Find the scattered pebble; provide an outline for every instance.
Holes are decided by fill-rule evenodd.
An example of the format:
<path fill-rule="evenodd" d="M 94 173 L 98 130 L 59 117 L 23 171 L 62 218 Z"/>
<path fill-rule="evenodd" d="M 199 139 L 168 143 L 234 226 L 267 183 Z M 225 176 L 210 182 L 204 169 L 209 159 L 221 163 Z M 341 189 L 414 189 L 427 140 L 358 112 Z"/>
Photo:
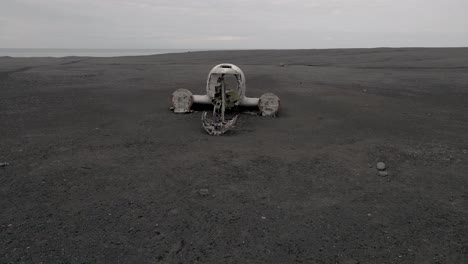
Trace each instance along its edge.
<path fill-rule="evenodd" d="M 0 164 L 0 168 L 1 166 L 2 168 L 7 166 L 10 164 L 7 162 L 1 162 Z"/>
<path fill-rule="evenodd" d="M 386 168 L 386 164 L 382 162 L 378 162 L 380 163 L 377 163 L 377 169 L 381 171 L 385 170 Z"/>
<path fill-rule="evenodd" d="M 207 189 L 200 189 L 199 192 L 200 195 L 203 196 L 208 196 L 209 194 L 209 190 Z"/>
<path fill-rule="evenodd" d="M 388 176 L 389 175 L 388 172 L 384 171 L 379 171 L 378 175 L 384 177 Z"/>
<path fill-rule="evenodd" d="M 266 220 L 266 217 L 264 216 L 261 217 L 262 220 Z"/>
<path fill-rule="evenodd" d="M 285 64 L 284 63 L 280 63 L 279 66 L 281 67 L 285 67 Z"/>
<path fill-rule="evenodd" d="M 180 212 L 176 209 L 171 209 L 168 213 L 168 215 L 173 215 L 171 216 L 176 215 Z"/>

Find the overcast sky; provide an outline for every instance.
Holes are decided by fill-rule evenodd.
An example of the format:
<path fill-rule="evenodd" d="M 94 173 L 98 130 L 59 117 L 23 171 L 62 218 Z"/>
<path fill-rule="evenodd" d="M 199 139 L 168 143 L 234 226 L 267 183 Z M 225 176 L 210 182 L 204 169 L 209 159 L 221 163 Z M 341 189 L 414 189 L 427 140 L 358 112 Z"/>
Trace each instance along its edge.
<path fill-rule="evenodd" d="M 223 49 L 268 48 L 335 48 L 358 47 L 447 46 L 468 46 L 468 0 L 228 0 L 49 0 L 0 0 L 0 48 L 183 48 L 200 49 L 219 48 Z"/>

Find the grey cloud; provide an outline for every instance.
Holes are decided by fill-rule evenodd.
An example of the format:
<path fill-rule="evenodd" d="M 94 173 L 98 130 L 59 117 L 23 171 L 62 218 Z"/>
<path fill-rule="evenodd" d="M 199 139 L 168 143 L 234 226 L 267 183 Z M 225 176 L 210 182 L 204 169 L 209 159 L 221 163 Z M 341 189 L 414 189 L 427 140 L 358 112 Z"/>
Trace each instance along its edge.
<path fill-rule="evenodd" d="M 402 46 L 468 46 L 467 24 L 468 20 L 464 13 L 468 8 L 468 1 L 462 0 L 278 0 L 240 0 L 236 1 L 208 0 L 203 1 L 173 0 L 5 0 L 0 2 L 0 47 L 109 48 L 322 48 L 345 47 Z"/>

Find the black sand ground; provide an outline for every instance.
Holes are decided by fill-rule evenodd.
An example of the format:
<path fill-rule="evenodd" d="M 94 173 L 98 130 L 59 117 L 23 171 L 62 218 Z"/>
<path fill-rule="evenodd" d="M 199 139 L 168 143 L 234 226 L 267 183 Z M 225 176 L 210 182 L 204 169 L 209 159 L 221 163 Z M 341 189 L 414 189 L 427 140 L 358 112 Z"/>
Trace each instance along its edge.
<path fill-rule="evenodd" d="M 202 52 L 141 57 L 38 59 L 0 58 L 0 162 L 10 163 L 0 171 L 0 263 L 468 263 L 468 49 L 359 49 L 351 50 L 256 51 Z M 222 137 L 209 137 L 201 128 L 200 113 L 176 115 L 168 111 L 170 94 L 177 88 L 186 88 L 202 95 L 208 72 L 215 64 L 229 61 L 241 67 L 247 76 L 248 96 L 258 96 L 265 92 L 274 92 L 282 98 L 282 112 L 278 119 L 242 115 L 235 131 Z M 387 163 L 389 177 L 378 176 L 375 165 L 379 160 Z M 211 193 L 204 197 L 197 192 L 205 187 Z"/>

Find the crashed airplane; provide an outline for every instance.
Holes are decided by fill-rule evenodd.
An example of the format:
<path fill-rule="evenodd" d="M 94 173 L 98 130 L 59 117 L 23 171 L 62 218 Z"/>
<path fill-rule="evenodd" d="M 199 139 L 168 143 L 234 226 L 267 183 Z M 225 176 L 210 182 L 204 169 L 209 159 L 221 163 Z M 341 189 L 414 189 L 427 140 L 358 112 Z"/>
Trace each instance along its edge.
<path fill-rule="evenodd" d="M 205 130 L 208 134 L 218 136 L 223 134 L 235 126 L 238 116 L 236 115 L 228 120 L 226 110 L 233 110 L 239 107 L 258 107 L 259 114 L 263 116 L 276 116 L 279 111 L 280 105 L 280 101 L 279 97 L 271 93 L 265 93 L 259 98 L 254 98 L 246 97 L 246 82 L 244 74 L 240 68 L 232 64 L 223 63 L 214 67 L 210 72 L 208 76 L 206 88 L 206 95 L 193 95 L 188 89 L 178 89 L 172 95 L 172 105 L 171 109 L 176 113 L 191 113 L 193 104 L 213 105 L 212 115 L 205 111 L 202 113 L 202 124 Z"/>

